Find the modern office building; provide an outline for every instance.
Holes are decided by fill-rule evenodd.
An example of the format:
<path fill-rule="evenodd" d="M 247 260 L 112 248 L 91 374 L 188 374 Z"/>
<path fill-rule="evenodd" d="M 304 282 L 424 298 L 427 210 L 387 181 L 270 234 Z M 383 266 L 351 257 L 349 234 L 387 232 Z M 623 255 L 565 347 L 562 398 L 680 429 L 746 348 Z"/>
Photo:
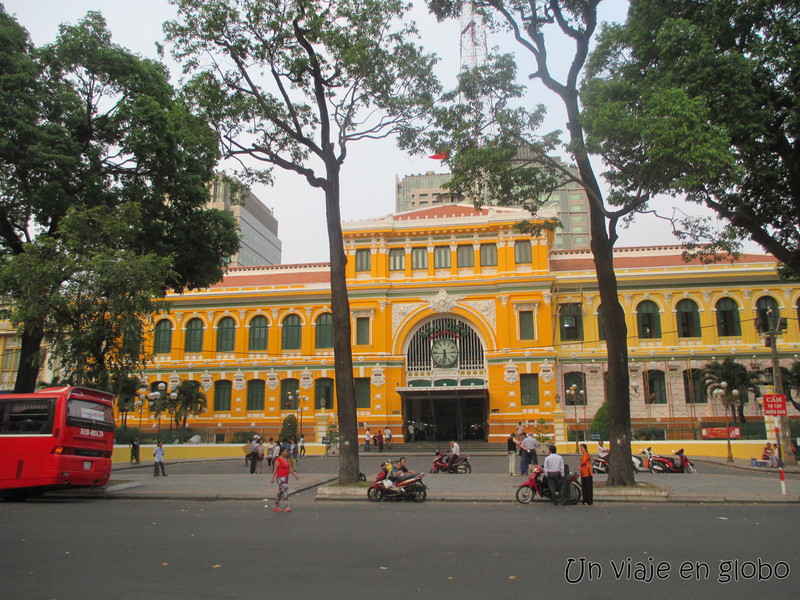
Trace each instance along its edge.
<path fill-rule="evenodd" d="M 413 422 L 421 439 L 476 439 L 500 443 L 520 420 L 561 441 L 574 429 L 583 432 L 605 396 L 606 350 L 601 331 L 602 312 L 592 258 L 587 250 L 554 250 L 552 232 L 533 237 L 518 232 L 514 224 L 527 215 L 519 208 L 485 207 L 477 212 L 469 203 L 424 208 L 343 225 L 353 337 L 352 344 L 358 420 L 362 428 L 391 427 L 396 436 Z M 189 419 L 190 425 L 214 430 L 221 441 L 248 429 L 275 436 L 288 413 L 301 418 L 307 439 L 320 438 L 335 415 L 333 335 L 328 264 L 232 268 L 218 285 L 173 296 L 171 311 L 155 318 L 154 359 L 143 375 L 147 387 L 174 386 L 184 379 L 198 380 L 210 399 L 207 412 Z M 629 334 L 633 429 L 659 428 L 679 436 L 698 424 L 727 419 L 724 407 L 709 396 L 702 383 L 702 370 L 709 362 L 731 357 L 755 371 L 770 367 L 770 353 L 753 324 L 766 310 L 775 310 L 788 320 L 788 329 L 776 344 L 782 365 L 790 366 L 800 351 L 800 286 L 779 280 L 773 257 L 747 254 L 734 263 L 710 265 L 684 261 L 679 247 L 619 248 L 616 253 L 617 276 Z M 743 398 L 747 419 L 760 420 L 762 410 L 752 395 Z"/>
<path fill-rule="evenodd" d="M 230 184 L 218 178 L 210 185 L 211 198 L 209 206 L 230 212 L 239 224 L 241 236 L 241 247 L 238 253 L 231 257 L 228 264 L 232 267 L 240 267 L 256 265 L 273 265 L 281 263 L 282 244 L 278 236 L 278 222 L 271 209 L 264 205 L 247 187 L 241 192 L 232 191 Z"/>

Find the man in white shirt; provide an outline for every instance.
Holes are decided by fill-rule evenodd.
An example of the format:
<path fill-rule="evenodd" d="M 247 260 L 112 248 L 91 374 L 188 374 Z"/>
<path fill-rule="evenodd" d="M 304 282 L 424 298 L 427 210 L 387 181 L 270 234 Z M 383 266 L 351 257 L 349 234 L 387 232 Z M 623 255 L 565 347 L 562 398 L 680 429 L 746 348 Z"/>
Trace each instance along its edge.
<path fill-rule="evenodd" d="M 531 464 L 538 464 L 537 449 L 539 445 L 538 440 L 536 440 L 532 433 L 529 432 L 521 444 L 523 450 L 522 451 L 526 453 L 526 473 L 521 474 L 526 475 Z"/>
<path fill-rule="evenodd" d="M 563 484 L 564 468 L 564 463 L 563 459 L 557 452 L 557 447 L 553 445 L 549 447 L 550 454 L 545 458 L 544 465 L 544 470 L 548 480 L 548 486 L 550 490 L 552 503 L 555 505 L 559 503 L 559 499 L 556 492 L 561 490 Z"/>
<path fill-rule="evenodd" d="M 451 453 L 448 464 L 448 469 L 450 469 L 460 454 L 460 448 L 459 444 L 455 441 L 450 441 Z"/>

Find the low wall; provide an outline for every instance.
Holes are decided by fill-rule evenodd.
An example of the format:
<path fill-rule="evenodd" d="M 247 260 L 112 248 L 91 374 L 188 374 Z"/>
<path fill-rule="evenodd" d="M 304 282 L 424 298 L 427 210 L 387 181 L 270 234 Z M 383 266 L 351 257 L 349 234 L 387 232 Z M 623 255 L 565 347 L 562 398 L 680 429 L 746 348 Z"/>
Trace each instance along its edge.
<path fill-rule="evenodd" d="M 243 444 L 186 444 L 164 445 L 165 453 L 165 460 L 228 458 L 244 458 Z M 126 463 L 130 461 L 130 447 L 126 445 L 115 445 L 112 457 L 112 463 Z M 306 455 L 326 455 L 326 446 L 322 444 L 305 443 Z M 140 452 L 140 461 L 145 462 L 152 461 L 155 444 L 141 445 Z"/>

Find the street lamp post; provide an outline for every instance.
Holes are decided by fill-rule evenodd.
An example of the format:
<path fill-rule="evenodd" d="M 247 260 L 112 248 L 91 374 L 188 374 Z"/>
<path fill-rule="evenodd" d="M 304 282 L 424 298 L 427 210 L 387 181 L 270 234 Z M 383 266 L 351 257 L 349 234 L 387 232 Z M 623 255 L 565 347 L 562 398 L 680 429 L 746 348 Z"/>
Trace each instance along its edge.
<path fill-rule="evenodd" d="M 134 408 L 139 414 L 139 421 L 138 428 L 141 435 L 141 428 L 142 416 L 144 405 L 147 400 L 147 396 L 142 392 L 134 403 Z"/>
<path fill-rule="evenodd" d="M 582 401 L 585 396 L 584 390 L 578 390 L 578 386 L 576 384 L 572 384 L 565 392 L 566 399 L 572 402 L 574 409 L 574 414 L 576 427 L 575 432 L 575 444 L 576 452 L 579 452 L 577 407 L 579 400 Z"/>

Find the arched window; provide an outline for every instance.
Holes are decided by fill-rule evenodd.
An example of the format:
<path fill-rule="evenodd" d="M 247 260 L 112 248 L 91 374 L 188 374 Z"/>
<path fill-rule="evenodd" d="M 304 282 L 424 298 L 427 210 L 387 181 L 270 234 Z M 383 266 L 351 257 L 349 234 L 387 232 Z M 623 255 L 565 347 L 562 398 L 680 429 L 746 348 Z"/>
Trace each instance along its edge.
<path fill-rule="evenodd" d="M 331 313 L 323 313 L 317 318 L 315 326 L 315 347 L 318 349 L 326 349 L 333 348 L 334 336 L 333 317 Z"/>
<path fill-rule="evenodd" d="M 682 299 L 677 304 L 676 311 L 678 334 L 678 338 L 694 338 L 701 337 L 701 332 L 699 312 L 697 304 L 692 299 Z"/>
<path fill-rule="evenodd" d="M 154 354 L 168 354 L 171 352 L 172 334 L 172 323 L 167 319 L 163 319 L 158 321 L 155 327 Z"/>
<path fill-rule="evenodd" d="M 203 336 L 204 326 L 202 320 L 199 318 L 193 318 L 187 323 L 186 330 L 186 334 L 185 351 L 190 353 L 193 352 L 202 352 L 203 346 Z"/>
<path fill-rule="evenodd" d="M 760 332 L 765 332 L 779 329 L 780 310 L 776 300 L 770 296 L 762 296 L 756 301 L 757 327 Z"/>
<path fill-rule="evenodd" d="M 249 351 L 267 351 L 268 335 L 268 323 L 267 318 L 262 315 L 258 315 L 251 320 L 249 328 Z"/>
<path fill-rule="evenodd" d="M 741 329 L 738 304 L 732 299 L 728 297 L 724 297 L 717 301 L 716 306 L 716 316 L 718 335 L 721 337 L 728 337 L 741 336 Z"/>
<path fill-rule="evenodd" d="M 214 383 L 214 412 L 231 412 L 232 386 L 231 381 L 225 380 L 220 380 Z"/>
<path fill-rule="evenodd" d="M 298 410 L 298 400 L 299 380 L 290 378 L 281 381 L 281 410 L 288 411 Z"/>
<path fill-rule="evenodd" d="M 586 381 L 585 374 L 578 372 L 569 372 L 564 374 L 565 405 L 569 406 L 582 405 L 587 405 L 586 394 Z"/>
<path fill-rule="evenodd" d="M 707 390 L 705 380 L 704 369 L 688 369 L 683 371 L 683 379 L 685 398 L 686 404 L 693 404 L 708 403 Z"/>
<path fill-rule="evenodd" d="M 666 381 L 664 372 L 659 370 L 649 370 L 644 372 L 644 380 L 645 404 L 667 404 Z"/>
<path fill-rule="evenodd" d="M 217 339 L 216 352 L 232 352 L 235 347 L 235 333 L 236 325 L 234 319 L 231 317 L 224 317 L 219 321 L 217 329 Z"/>
<path fill-rule="evenodd" d="M 260 379 L 255 379 L 247 382 L 247 411 L 263 411 L 265 404 L 265 381 Z"/>
<path fill-rule="evenodd" d="M 315 410 L 331 410 L 335 407 L 333 405 L 334 391 L 334 380 L 330 378 L 320 378 L 315 381 Z"/>
<path fill-rule="evenodd" d="M 638 334 L 640 339 L 656 339 L 661 338 L 661 333 L 659 309 L 655 302 L 648 300 L 643 300 L 637 307 L 637 314 Z"/>
<path fill-rule="evenodd" d="M 282 350 L 297 350 L 301 348 L 301 338 L 302 326 L 300 317 L 295 314 L 290 314 L 282 321 Z"/>
<path fill-rule="evenodd" d="M 582 304 L 574 303 L 560 305 L 559 310 L 559 317 L 561 341 L 579 341 L 583 340 L 582 314 Z"/>

